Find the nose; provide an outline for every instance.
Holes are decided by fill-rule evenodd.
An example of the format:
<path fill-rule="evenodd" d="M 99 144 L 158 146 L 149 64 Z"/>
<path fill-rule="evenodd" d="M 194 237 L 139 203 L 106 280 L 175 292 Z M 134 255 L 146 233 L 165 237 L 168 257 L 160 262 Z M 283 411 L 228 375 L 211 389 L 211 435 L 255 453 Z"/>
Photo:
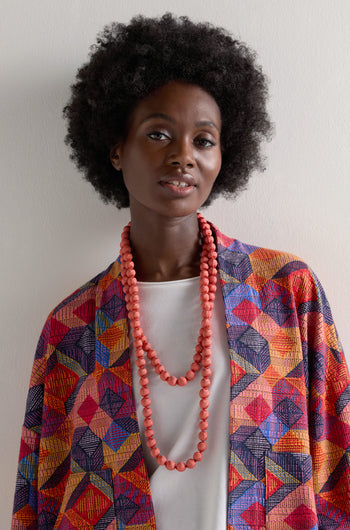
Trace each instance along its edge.
<path fill-rule="evenodd" d="M 194 167 L 195 163 L 194 152 L 194 148 L 191 141 L 185 138 L 181 138 L 176 141 L 172 142 L 168 157 L 168 161 L 171 165 L 175 166 L 179 166 L 185 168 L 190 168 Z"/>

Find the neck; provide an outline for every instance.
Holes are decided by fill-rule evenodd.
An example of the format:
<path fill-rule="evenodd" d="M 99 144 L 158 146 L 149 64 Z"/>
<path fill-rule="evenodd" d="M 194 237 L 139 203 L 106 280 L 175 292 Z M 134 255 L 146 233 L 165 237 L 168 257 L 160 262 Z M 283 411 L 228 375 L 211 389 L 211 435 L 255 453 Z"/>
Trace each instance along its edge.
<path fill-rule="evenodd" d="M 161 215 L 145 216 L 131 212 L 131 222 L 130 239 L 137 280 L 143 281 L 169 281 L 199 276 L 201 247 L 199 226 L 196 213 L 184 217 L 170 218 Z"/>

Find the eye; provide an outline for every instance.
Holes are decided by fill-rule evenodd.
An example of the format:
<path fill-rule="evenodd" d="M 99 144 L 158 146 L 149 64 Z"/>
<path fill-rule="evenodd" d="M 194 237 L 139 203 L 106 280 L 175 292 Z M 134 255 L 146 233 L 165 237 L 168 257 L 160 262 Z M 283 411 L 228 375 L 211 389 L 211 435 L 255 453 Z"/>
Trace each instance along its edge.
<path fill-rule="evenodd" d="M 202 137 L 195 139 L 195 143 L 201 147 L 206 148 L 210 148 L 216 145 L 216 142 L 207 138 L 203 137 Z"/>
<path fill-rule="evenodd" d="M 147 134 L 147 135 L 150 139 L 158 141 L 166 140 L 169 139 L 169 136 L 163 132 L 159 131 L 153 131 Z"/>

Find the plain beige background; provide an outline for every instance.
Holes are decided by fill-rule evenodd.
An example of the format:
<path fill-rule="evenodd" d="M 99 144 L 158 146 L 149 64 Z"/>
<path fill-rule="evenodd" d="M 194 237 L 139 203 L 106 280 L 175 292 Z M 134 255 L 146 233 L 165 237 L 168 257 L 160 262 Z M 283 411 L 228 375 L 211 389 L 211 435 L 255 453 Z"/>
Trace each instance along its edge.
<path fill-rule="evenodd" d="M 349 30 L 350 4 L 348 0 L 183 0 L 175 2 L 168 0 L 58 0 L 1 0 L 0 38 L 1 172 L 1 334 L 1 459 L 0 528 L 8 528 L 11 512 L 21 427 L 31 367 L 37 340 L 47 314 L 62 299 L 113 261 L 117 257 L 121 230 L 128 219 L 128 214 L 104 205 L 71 163 L 63 140 L 65 132 L 61 111 L 69 96 L 69 88 L 78 66 L 87 59 L 88 48 L 103 25 L 113 20 L 127 21 L 135 14 L 159 15 L 170 11 L 223 26 L 257 50 L 260 62 L 270 78 L 270 110 L 276 131 L 273 141 L 266 146 L 267 170 L 261 175 L 255 175 L 246 191 L 235 201 L 217 201 L 204 214 L 225 232 L 246 242 L 293 252 L 307 261 L 318 274 L 327 292 L 344 346 L 350 357 L 350 312 L 349 308 L 350 218 L 349 207 L 350 185 L 350 34 Z"/>

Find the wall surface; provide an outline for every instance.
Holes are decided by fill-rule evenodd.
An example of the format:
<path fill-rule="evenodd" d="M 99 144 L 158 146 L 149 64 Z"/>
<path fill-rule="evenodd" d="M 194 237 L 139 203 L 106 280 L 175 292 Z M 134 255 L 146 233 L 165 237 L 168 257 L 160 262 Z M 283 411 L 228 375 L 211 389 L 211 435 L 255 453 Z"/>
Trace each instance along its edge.
<path fill-rule="evenodd" d="M 259 60 L 270 79 L 270 110 L 275 126 L 275 138 L 266 146 L 267 170 L 254 176 L 247 190 L 235 201 L 216 201 L 204 214 L 228 234 L 247 242 L 290 251 L 304 258 L 317 273 L 327 292 L 345 349 L 350 360 L 350 311 L 349 307 L 350 219 L 349 199 L 350 193 L 350 34 L 349 30 L 350 4 L 347 0 L 226 0 L 209 1 L 131 0 L 1 0 L 0 40 L 1 172 L 1 275 L 2 279 L 0 375 L 1 379 L 1 454 L 0 527 L 8 528 L 12 503 L 21 425 L 34 351 L 41 328 L 48 313 L 59 301 L 114 260 L 117 256 L 121 229 L 128 220 L 128 215 L 102 203 L 71 163 L 63 140 L 65 132 L 61 111 L 69 96 L 69 88 L 78 66 L 87 59 L 88 48 L 103 25 L 113 20 L 128 21 L 134 14 L 158 15 L 170 11 L 225 27 L 258 51 Z"/>

